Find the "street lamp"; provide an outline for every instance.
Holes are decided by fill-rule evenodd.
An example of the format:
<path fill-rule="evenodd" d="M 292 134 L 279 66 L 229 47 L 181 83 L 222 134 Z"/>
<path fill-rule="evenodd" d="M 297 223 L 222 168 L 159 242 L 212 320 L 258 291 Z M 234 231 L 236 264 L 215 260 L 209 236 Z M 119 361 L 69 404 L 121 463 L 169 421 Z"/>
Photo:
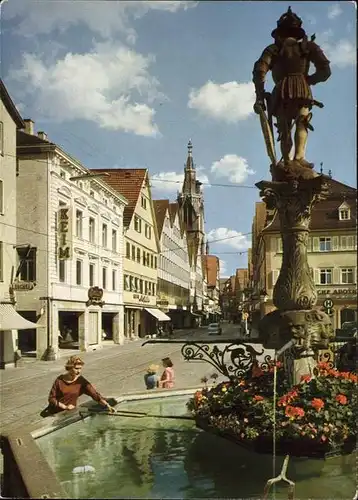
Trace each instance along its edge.
<path fill-rule="evenodd" d="M 69 180 L 72 181 L 76 180 L 93 178 L 100 177 L 104 177 L 102 176 L 109 177 L 110 175 L 110 174 L 106 172 L 103 172 L 99 173 L 89 173 L 83 174 L 76 176 L 70 177 Z"/>

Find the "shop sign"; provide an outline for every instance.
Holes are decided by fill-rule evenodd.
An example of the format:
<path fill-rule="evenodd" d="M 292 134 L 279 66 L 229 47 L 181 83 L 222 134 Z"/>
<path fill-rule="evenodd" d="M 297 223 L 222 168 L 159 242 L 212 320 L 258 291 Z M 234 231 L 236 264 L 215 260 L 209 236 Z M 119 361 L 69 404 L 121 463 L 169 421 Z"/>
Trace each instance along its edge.
<path fill-rule="evenodd" d="M 101 307 L 106 303 L 102 300 L 103 296 L 103 289 L 96 286 L 97 287 L 93 287 L 89 288 L 88 293 L 88 300 L 86 304 L 87 306 L 94 305 L 98 305 Z"/>
<path fill-rule="evenodd" d="M 167 307 L 169 304 L 168 300 L 157 300 L 157 304 L 158 306 Z"/>
<path fill-rule="evenodd" d="M 22 282 L 18 281 L 20 282 L 13 282 L 11 286 L 13 290 L 18 291 L 29 291 L 33 289 L 35 285 L 33 282 Z"/>
<path fill-rule="evenodd" d="M 139 301 L 137 302 L 144 303 L 150 303 L 150 298 L 148 296 L 144 295 L 137 294 L 133 294 L 133 299 L 135 299 Z"/>
<path fill-rule="evenodd" d="M 71 207 L 61 207 L 58 211 L 58 222 L 57 226 L 58 240 L 58 260 L 68 260 L 72 258 L 71 229 L 72 220 L 71 215 Z"/>
<path fill-rule="evenodd" d="M 352 288 L 353 289 L 337 289 L 333 290 L 321 289 L 317 291 L 318 295 L 336 295 L 340 296 L 349 295 L 357 295 L 357 290 Z"/>

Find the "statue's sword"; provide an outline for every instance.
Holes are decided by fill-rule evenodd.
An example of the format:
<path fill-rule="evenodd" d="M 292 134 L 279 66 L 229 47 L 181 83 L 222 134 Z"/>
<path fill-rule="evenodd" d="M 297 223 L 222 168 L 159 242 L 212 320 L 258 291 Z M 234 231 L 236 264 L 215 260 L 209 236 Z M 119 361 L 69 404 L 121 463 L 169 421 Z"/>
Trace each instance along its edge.
<path fill-rule="evenodd" d="M 271 114 L 270 109 L 271 102 L 270 101 L 271 94 L 265 93 L 266 106 L 268 111 L 268 116 L 262 107 L 259 108 L 259 115 L 261 127 L 263 134 L 268 155 L 273 165 L 277 164 L 273 133 L 272 122 Z"/>

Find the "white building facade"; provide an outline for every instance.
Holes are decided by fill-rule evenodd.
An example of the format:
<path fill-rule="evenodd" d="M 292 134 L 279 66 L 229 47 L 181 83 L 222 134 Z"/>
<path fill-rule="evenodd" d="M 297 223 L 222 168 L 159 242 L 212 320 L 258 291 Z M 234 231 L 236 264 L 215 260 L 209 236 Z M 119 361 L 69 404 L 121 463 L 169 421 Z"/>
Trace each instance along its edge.
<path fill-rule="evenodd" d="M 90 171 L 56 145 L 48 141 L 45 133 L 34 134 L 32 120 L 26 120 L 26 132 L 18 132 L 18 145 L 17 211 L 18 215 L 17 244 L 18 257 L 25 260 L 18 278 L 24 288 L 17 293 L 18 307 L 25 316 L 39 325 L 35 341 L 30 346 L 19 334 L 19 345 L 23 352 L 36 350 L 38 359 L 50 354 L 56 358 L 69 347 L 85 351 L 102 345 L 102 341 L 112 340 L 116 343 L 124 343 L 123 275 L 123 213 L 127 200 L 105 183 L 102 176 L 93 177 Z"/>
<path fill-rule="evenodd" d="M 169 200 L 154 200 L 154 206 L 156 215 L 160 247 L 158 270 L 158 281 L 157 304 L 160 309 L 170 317 L 174 328 L 185 328 L 189 327 L 191 323 L 190 302 L 190 270 L 187 241 L 185 231 L 181 224 L 179 217 L 179 208 L 177 203 L 170 203 Z"/>

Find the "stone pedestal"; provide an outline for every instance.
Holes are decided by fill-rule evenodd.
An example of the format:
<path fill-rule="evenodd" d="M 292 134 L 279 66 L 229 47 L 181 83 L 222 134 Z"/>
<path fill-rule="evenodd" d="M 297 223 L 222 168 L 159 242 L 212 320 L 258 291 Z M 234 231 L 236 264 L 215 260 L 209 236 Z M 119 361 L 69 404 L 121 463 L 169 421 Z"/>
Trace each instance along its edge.
<path fill-rule="evenodd" d="M 295 338 L 295 345 L 292 352 L 294 360 L 292 364 L 290 377 L 295 383 L 299 382 L 302 375 L 313 375 L 316 353 L 320 349 L 327 347 L 330 339 L 333 335 L 333 329 L 328 315 L 315 308 L 317 297 L 315 286 L 307 261 L 307 248 L 311 211 L 314 204 L 327 195 L 327 186 L 323 175 L 313 174 L 310 178 L 293 178 L 287 177 L 287 181 L 261 181 L 255 185 L 260 189 L 260 194 L 269 209 L 275 209 L 280 221 L 280 225 L 283 247 L 283 256 L 281 270 L 273 292 L 273 303 L 278 309 L 266 315 L 260 322 L 259 331 L 264 347 L 279 349 L 289 341 Z"/>

